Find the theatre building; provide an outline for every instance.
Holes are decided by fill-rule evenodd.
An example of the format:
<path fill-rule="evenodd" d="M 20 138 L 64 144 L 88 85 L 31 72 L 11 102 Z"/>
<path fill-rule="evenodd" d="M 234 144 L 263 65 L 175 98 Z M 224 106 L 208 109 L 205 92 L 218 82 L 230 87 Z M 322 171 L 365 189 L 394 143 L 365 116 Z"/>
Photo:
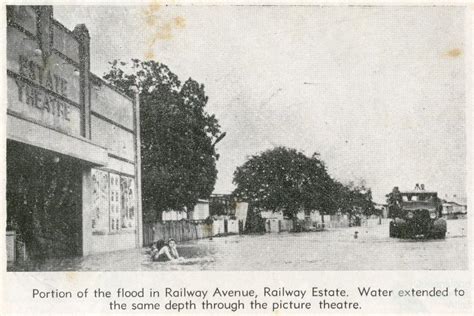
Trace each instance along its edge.
<path fill-rule="evenodd" d="M 31 259 L 86 255 L 94 253 L 139 247 L 142 243 L 140 157 L 138 103 L 90 72 L 90 38 L 86 25 L 78 25 L 71 31 L 53 18 L 52 6 L 7 6 L 7 92 L 7 242 L 8 260 L 12 261 L 19 257 L 19 252 Z"/>

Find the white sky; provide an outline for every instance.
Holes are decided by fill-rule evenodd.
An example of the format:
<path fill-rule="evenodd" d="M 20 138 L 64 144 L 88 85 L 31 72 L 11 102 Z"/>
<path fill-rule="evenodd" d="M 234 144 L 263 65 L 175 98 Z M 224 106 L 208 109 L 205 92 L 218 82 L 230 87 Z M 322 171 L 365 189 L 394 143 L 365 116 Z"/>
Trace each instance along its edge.
<path fill-rule="evenodd" d="M 190 77 L 204 84 L 209 98 L 208 111 L 215 113 L 227 136 L 219 145 L 218 177 L 215 192 L 224 193 L 233 191 L 232 176 L 235 167 L 245 162 L 247 156 L 278 145 L 297 148 L 309 155 L 316 151 L 320 153 L 331 175 L 342 181 L 363 179 L 372 188 L 376 202 L 384 202 L 386 194 L 396 185 L 403 189 L 412 189 L 416 183 L 424 183 L 427 189 L 439 191 L 441 198 L 444 194 L 466 196 L 465 72 L 464 8 L 450 7 L 306 7 L 188 6 L 148 7 L 57 7 L 53 9 L 57 19 L 71 29 L 78 23 L 85 23 L 89 29 L 91 38 L 92 71 L 101 76 L 108 68 L 108 61 L 115 59 L 145 58 L 150 56 L 166 65 L 184 81 Z"/>

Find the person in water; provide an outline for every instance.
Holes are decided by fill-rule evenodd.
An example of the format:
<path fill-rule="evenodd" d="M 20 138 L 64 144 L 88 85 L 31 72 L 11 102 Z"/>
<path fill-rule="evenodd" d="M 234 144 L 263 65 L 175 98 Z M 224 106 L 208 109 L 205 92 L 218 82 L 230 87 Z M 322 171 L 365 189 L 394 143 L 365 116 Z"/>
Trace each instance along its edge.
<path fill-rule="evenodd" d="M 152 247 L 151 256 L 152 260 L 154 261 L 158 261 L 162 262 L 165 261 L 179 261 L 183 260 L 183 258 L 179 256 L 179 254 L 176 247 L 176 243 L 174 239 L 170 238 L 167 244 L 160 240 Z"/>

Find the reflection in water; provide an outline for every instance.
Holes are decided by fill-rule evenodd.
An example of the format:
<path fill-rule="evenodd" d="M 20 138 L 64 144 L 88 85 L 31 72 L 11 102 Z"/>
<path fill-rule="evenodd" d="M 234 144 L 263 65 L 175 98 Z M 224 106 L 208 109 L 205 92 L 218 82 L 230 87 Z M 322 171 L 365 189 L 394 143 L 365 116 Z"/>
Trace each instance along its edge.
<path fill-rule="evenodd" d="M 145 248 L 93 255 L 85 257 L 65 259 L 58 259 L 32 263 L 21 267 L 15 267 L 15 270 L 63 271 L 127 271 L 146 270 L 155 271 L 178 270 L 221 270 L 225 271 L 244 270 L 403 270 L 463 270 L 468 268 L 466 228 L 467 220 L 448 220 L 448 232 L 446 240 L 401 240 L 388 237 L 388 224 L 367 228 L 363 227 L 339 229 L 310 233 L 291 233 L 232 236 L 186 242 L 178 245 L 180 255 L 188 259 L 181 263 L 163 262 L 152 262 L 149 257 Z M 355 230 L 359 231 L 358 238 L 353 238 Z"/>

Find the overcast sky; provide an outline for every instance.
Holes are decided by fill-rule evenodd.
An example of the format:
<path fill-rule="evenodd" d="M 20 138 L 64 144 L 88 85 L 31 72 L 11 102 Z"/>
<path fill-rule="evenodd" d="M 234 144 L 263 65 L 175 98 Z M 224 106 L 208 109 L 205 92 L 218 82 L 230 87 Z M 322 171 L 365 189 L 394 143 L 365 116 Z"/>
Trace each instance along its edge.
<path fill-rule="evenodd" d="M 108 61 L 115 59 L 150 58 L 166 64 L 183 81 L 190 77 L 204 84 L 209 98 L 208 111 L 215 114 L 227 135 L 219 145 L 218 178 L 215 193 L 227 193 L 233 190 L 232 175 L 235 168 L 245 162 L 247 156 L 280 145 L 297 148 L 309 155 L 319 151 L 332 176 L 344 182 L 362 179 L 371 187 L 377 202 L 384 202 L 386 194 L 395 186 L 411 190 L 416 183 L 424 183 L 427 189 L 439 191 L 440 195 L 466 195 L 466 174 L 464 9 L 453 7 L 236 7 L 229 6 L 211 7 L 61 7 L 54 7 L 56 18 L 71 29 L 78 23 L 86 23 L 91 35 L 92 71 L 100 76 L 108 69 Z"/>

